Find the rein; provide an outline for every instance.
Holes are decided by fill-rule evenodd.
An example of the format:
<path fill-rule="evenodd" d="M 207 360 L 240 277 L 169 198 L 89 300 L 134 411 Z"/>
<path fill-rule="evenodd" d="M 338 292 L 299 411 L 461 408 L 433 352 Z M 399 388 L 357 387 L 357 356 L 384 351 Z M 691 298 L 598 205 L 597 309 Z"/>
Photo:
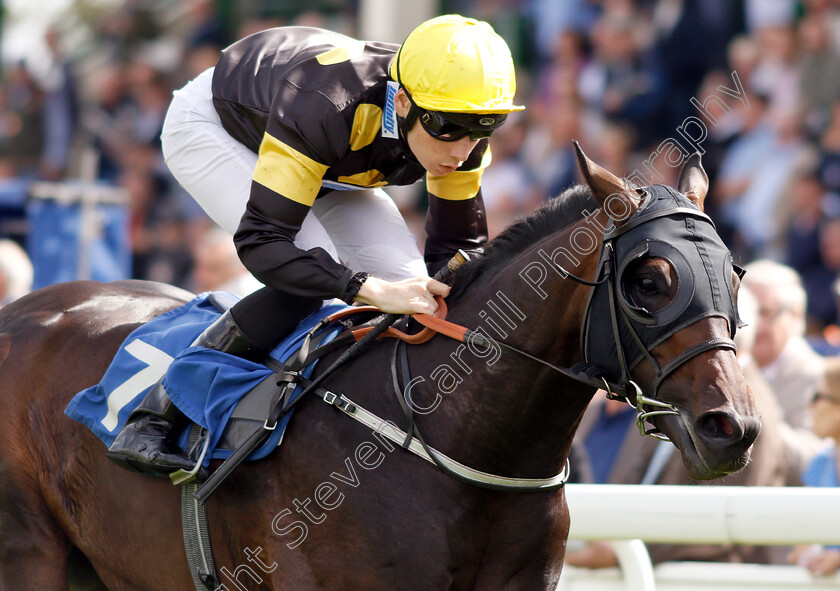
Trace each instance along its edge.
<path fill-rule="evenodd" d="M 622 399 L 636 410 L 636 424 L 641 434 L 664 440 L 668 439 L 657 429 L 645 425 L 655 417 L 681 414 L 677 406 L 656 399 L 656 394 L 664 381 L 681 367 L 698 355 L 718 348 L 735 350 L 734 342 L 728 338 L 710 339 L 689 348 L 661 366 L 630 324 L 625 308 L 620 304 L 617 285 L 619 281 L 615 251 L 617 240 L 635 228 L 660 218 L 677 215 L 711 221 L 703 212 L 689 207 L 670 207 L 662 210 L 646 212 L 640 210 L 624 224 L 617 226 L 611 222 L 604 232 L 595 280 L 588 280 L 573 274 L 554 263 L 563 276 L 583 285 L 597 288 L 606 284 L 612 333 L 621 374 L 618 383 L 607 378 L 606 369 L 585 360 L 569 368 L 558 366 L 507 343 L 490 338 L 474 330 L 446 320 L 447 306 L 443 298 L 437 297 L 439 308 L 435 315 L 417 314 L 412 317 L 424 327 L 418 334 L 408 334 L 390 326 L 382 335 L 397 338 L 392 361 L 392 380 L 395 393 L 409 425 L 404 432 L 391 425 L 390 440 L 403 437 L 402 446 L 436 465 L 447 474 L 461 481 L 485 488 L 506 491 L 532 491 L 556 489 L 564 486 L 568 472 L 568 466 L 557 476 L 547 479 L 519 479 L 513 485 L 511 479 L 469 469 L 428 446 L 416 426 L 412 410 L 406 402 L 403 387 L 411 381 L 405 344 L 422 344 L 438 333 L 463 343 L 483 348 L 495 345 L 501 352 L 526 358 L 564 376 L 592 387 L 605 389 L 608 398 Z M 653 383 L 653 396 L 646 396 L 630 374 L 630 368 L 620 334 L 621 322 L 628 328 L 636 344 L 651 363 L 656 373 Z M 371 337 L 372 326 L 350 331 L 356 341 Z M 372 415 L 382 426 L 388 423 Z M 586 325 L 592 309 L 588 305 Z M 346 413 L 358 420 L 356 413 Z"/>
<path fill-rule="evenodd" d="M 393 327 L 399 316 L 388 314 L 373 325 L 349 330 L 346 338 L 337 338 L 327 345 L 309 351 L 309 341 L 313 334 L 330 323 L 342 321 L 346 316 L 361 312 L 374 312 L 375 308 L 359 307 L 325 319 L 311 330 L 292 367 L 301 367 L 352 340 L 353 345 L 315 380 L 306 380 L 294 370 L 291 376 L 305 388 L 293 401 L 283 395 L 272 412 L 271 421 L 288 412 L 310 392 L 415 454 L 432 463 L 454 478 L 480 487 L 503 491 L 546 491 L 563 487 L 568 477 L 568 462 L 561 473 L 551 478 L 520 479 L 494 475 L 467 467 L 426 444 L 416 427 L 412 409 L 407 405 L 402 384 L 411 383 L 404 343 L 423 344 L 438 333 L 457 341 L 481 347 L 497 346 L 502 352 L 526 358 L 566 377 L 595 388 L 604 388 L 608 398 L 622 399 L 636 410 L 636 424 L 641 434 L 668 440 L 656 427 L 648 428 L 645 423 L 658 416 L 681 414 L 676 406 L 656 399 L 656 394 L 665 380 L 694 357 L 717 348 L 736 350 L 731 338 L 709 339 L 684 351 L 661 367 L 650 352 L 656 343 L 646 344 L 633 327 L 624 303 L 618 299 L 617 241 L 631 238 L 632 231 L 654 220 L 681 214 L 685 220 L 704 220 L 713 226 L 711 220 L 698 209 L 677 206 L 646 212 L 643 205 L 623 224 L 617 227 L 612 220 L 604 231 L 595 280 L 588 280 L 570 273 L 554 262 L 563 277 L 592 288 L 583 323 L 581 343 L 583 361 L 569 368 L 558 366 L 507 343 L 490 338 L 474 330 L 445 320 L 447 309 L 444 299 L 437 297 L 439 308 L 435 316 L 417 314 L 413 316 L 424 327 L 418 334 L 410 335 Z M 343 396 L 321 388 L 320 382 L 379 336 L 397 337 L 392 364 L 392 379 L 397 399 L 408 421 L 408 429 L 403 431 Z M 607 290 L 607 305 L 620 376 L 617 382 L 608 376 L 609 367 L 590 362 L 587 353 L 593 297 L 604 286 Z M 627 355 L 621 334 L 622 327 L 629 332 L 635 345 L 652 364 L 656 373 L 653 383 L 653 396 L 645 396 L 638 384 L 632 380 Z M 204 500 L 246 455 L 249 445 L 235 452 L 205 483 L 195 496 Z M 470 257 L 460 252 L 449 264 L 448 272 L 453 272 Z M 252 436 L 254 445 L 264 438 L 265 431 L 273 428 L 267 420 L 264 429 Z M 699 318 L 692 318 L 665 335 L 666 338 Z"/>
<path fill-rule="evenodd" d="M 607 290 L 607 306 L 611 326 L 610 337 L 614 345 L 618 364 L 618 379 L 609 379 L 607 367 L 589 361 L 585 345 L 586 333 L 581 340 L 583 361 L 569 368 L 558 366 L 506 343 L 445 320 L 446 307 L 442 299 L 438 298 L 440 314 L 445 318 L 420 314 L 413 317 L 426 328 L 416 335 L 398 335 L 396 330 L 389 336 L 398 336 L 407 342 L 424 342 L 430 338 L 429 329 L 459 341 L 485 347 L 495 345 L 503 352 L 526 358 L 576 381 L 605 390 L 608 398 L 623 400 L 636 410 L 636 423 L 640 434 L 667 440 L 659 430 L 646 424 L 657 416 L 681 414 L 675 405 L 657 399 L 657 394 L 664 381 L 684 365 L 697 356 L 715 349 L 735 350 L 735 345 L 731 338 L 712 338 L 690 347 L 663 365 L 659 364 L 651 352 L 656 343 L 646 345 L 632 325 L 625 306 L 621 303 L 618 291 L 620 279 L 617 256 L 618 241 L 623 238 L 635 247 L 631 233 L 638 233 L 640 228 L 656 220 L 662 220 L 665 228 L 676 218 L 684 220 L 684 224 L 693 228 L 696 223 L 704 223 L 714 231 L 714 223 L 705 213 L 690 205 L 683 195 L 679 195 L 687 205 L 673 205 L 649 208 L 650 204 L 661 205 L 664 187 L 650 187 L 648 201 L 620 226 L 611 221 L 604 230 L 595 280 L 588 280 L 571 273 L 558 264 L 553 264 L 563 277 L 589 287 Z M 631 340 L 655 370 L 651 396 L 646 396 L 638 384 L 632 379 L 626 350 L 621 333 L 622 328 L 629 333 Z M 591 321 L 592 307 L 591 296 L 583 326 L 585 332 Z M 695 317 L 666 333 L 666 337 L 700 318 Z M 708 265 L 702 269 L 708 273 Z M 675 263 L 666 257 L 671 265 Z"/>
<path fill-rule="evenodd" d="M 527 358 L 567 377 L 595 387 L 601 387 L 603 381 L 594 374 L 596 367 L 586 363 L 580 363 L 570 368 L 558 366 L 502 341 L 489 338 L 478 332 L 446 320 L 445 319 L 448 310 L 444 300 L 440 296 L 436 296 L 443 318 L 437 315 L 417 314 L 412 317 L 426 328 L 418 335 L 428 331 L 432 334 L 441 334 L 455 340 L 468 344 L 474 344 L 480 347 L 489 347 L 495 345 L 505 352 Z M 388 336 L 394 336 L 407 343 L 414 344 L 412 337 L 417 335 L 410 335 L 395 330 Z"/>

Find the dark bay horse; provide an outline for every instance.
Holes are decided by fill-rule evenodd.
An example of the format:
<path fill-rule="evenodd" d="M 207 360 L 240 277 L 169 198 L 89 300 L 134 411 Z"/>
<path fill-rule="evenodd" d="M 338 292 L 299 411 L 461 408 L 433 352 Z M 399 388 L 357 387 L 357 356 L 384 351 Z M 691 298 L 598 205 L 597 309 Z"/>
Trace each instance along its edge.
<path fill-rule="evenodd" d="M 314 398 L 299 405 L 281 447 L 265 460 L 244 463 L 207 502 L 213 552 L 224 590 L 553 590 L 561 571 L 569 523 L 563 489 L 523 493 L 487 490 L 456 480 Z M 104 446 L 85 427 L 62 414 L 73 394 L 98 382 L 120 344 L 135 327 L 191 298 L 191 294 L 159 284 L 130 281 L 108 284 L 73 282 L 42 289 L 0 310 L 0 591 L 68 590 L 71 579 L 92 578 L 109 591 L 185 590 L 194 588 L 181 542 L 179 494 L 168 480 L 127 472 L 107 461 Z M 582 327 L 599 262 L 605 255 L 600 242 L 613 221 L 619 233 L 639 223 L 647 192 L 634 189 L 579 154 L 586 183 L 501 234 L 483 257 L 456 272 L 448 319 L 529 353 L 532 359 L 494 346 L 471 347 L 440 335 L 407 351 L 416 424 L 428 444 L 468 466 L 494 474 L 525 478 L 548 478 L 563 471 L 576 427 L 595 389 L 533 358 L 567 368 L 582 360 Z M 648 418 L 678 446 L 688 471 L 695 478 L 717 477 L 744 467 L 760 423 L 731 346 L 732 319 L 704 311 L 684 326 L 679 283 L 690 281 L 676 255 L 657 251 L 652 240 L 630 257 L 618 285 L 627 313 L 649 321 L 679 307 L 676 328 L 647 344 L 639 362 L 629 358 L 617 367 L 632 370 L 628 378 L 674 410 Z M 394 342 L 384 340 L 328 378 L 328 386 L 405 429 L 403 412 L 396 400 L 390 367 Z M 701 209 L 708 182 L 696 157 L 686 163 L 677 189 Z M 720 265 L 725 277 L 719 293 L 734 295 L 739 279 L 730 266 Z M 593 326 L 610 326 L 612 309 L 587 320 Z M 694 272 L 693 294 L 715 281 Z M 694 242 L 671 244 L 678 252 L 697 248 Z M 657 233 L 659 218 L 644 223 Z"/>

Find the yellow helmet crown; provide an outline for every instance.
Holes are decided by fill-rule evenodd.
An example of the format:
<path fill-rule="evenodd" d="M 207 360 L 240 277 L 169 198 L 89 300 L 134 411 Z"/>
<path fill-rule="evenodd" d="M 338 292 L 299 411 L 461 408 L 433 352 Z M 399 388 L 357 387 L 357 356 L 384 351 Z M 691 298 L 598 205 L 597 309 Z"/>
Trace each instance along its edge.
<path fill-rule="evenodd" d="M 390 67 L 390 76 L 407 89 L 416 105 L 426 110 L 448 112 L 473 113 L 506 113 L 525 109 L 512 103 L 516 88 L 514 66 L 510 51 L 504 40 L 485 22 L 456 15 L 443 15 L 425 22 L 412 31 L 402 45 Z"/>

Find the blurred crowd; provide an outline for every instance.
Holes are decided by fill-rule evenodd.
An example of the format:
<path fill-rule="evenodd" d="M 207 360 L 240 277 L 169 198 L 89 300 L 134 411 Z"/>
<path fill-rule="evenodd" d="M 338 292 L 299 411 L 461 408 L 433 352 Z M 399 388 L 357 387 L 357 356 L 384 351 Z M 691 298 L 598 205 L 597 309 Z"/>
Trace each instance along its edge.
<path fill-rule="evenodd" d="M 640 184 L 675 183 L 683 157 L 699 149 L 712 185 L 705 205 L 738 263 L 747 267 L 741 307 L 751 326 L 740 336 L 739 355 L 765 424 L 750 468 L 724 484 L 795 485 L 807 484 L 838 485 L 835 440 L 840 440 L 840 281 L 840 2 L 833 0 L 442 0 L 440 12 L 457 12 L 490 21 L 511 46 L 518 69 L 518 102 L 527 105 L 491 137 L 493 162 L 485 174 L 482 188 L 492 235 L 577 182 L 572 140 L 577 139 L 590 157 L 615 174 Z M 33 270 L 24 253 L 25 235 L 2 200 L 4 183 L 31 180 L 59 181 L 79 175 L 78 154 L 91 149 L 97 156 L 96 179 L 128 191 L 132 277 L 162 281 L 196 291 L 224 289 L 244 294 L 260 286 L 240 265 L 232 244 L 178 186 L 162 161 L 159 136 L 172 91 L 215 63 L 222 47 L 256 30 L 287 24 L 322 26 L 355 36 L 355 2 L 333 14 L 301 11 L 290 17 L 240 19 L 234 28 L 217 13 L 223 3 L 202 0 L 174 3 L 163 14 L 144 0 L 126 0 L 122 9 L 104 15 L 90 26 L 96 50 L 81 56 L 71 45 L 71 32 L 57 24 L 46 33 L 51 62 L 36 75 L 25 61 L 6 66 L 0 88 L 0 306 L 25 292 Z M 582 456 L 611 443 L 615 451 L 585 460 L 591 482 L 688 482 L 672 451 L 633 434 L 646 447 L 625 462 L 624 428 L 634 431 L 632 411 L 596 397 L 575 443 Z M 691 550 L 653 549 L 654 557 L 813 563 L 813 572 L 835 570 L 840 563 L 838 550 L 776 551 L 717 547 Z M 424 205 L 422 186 L 389 190 L 423 245 Z M 570 556 L 570 564 L 602 566 L 615 560 L 593 544 Z M 834 472 L 819 479 L 820 463 L 831 466 Z"/>
<path fill-rule="evenodd" d="M 78 178 L 119 189 L 127 196 L 128 221 L 125 231 L 130 250 L 130 277 L 165 282 L 198 292 L 221 288 L 244 295 L 260 285 L 240 264 L 232 244 L 222 243 L 212 222 L 176 182 L 162 160 L 160 134 L 172 92 L 215 63 L 222 48 L 237 38 L 263 28 L 287 24 L 274 18 L 245 19 L 235 31 L 223 25 L 212 0 L 163 3 L 141 0 L 126 0 L 122 5 L 81 22 L 77 17 L 53 24 L 45 33 L 44 44 L 50 52 L 48 64 L 34 64 L 25 59 L 6 64 L 0 82 L 0 240 L 25 249 L 27 245 L 26 202 L 17 198 L 33 181 L 58 183 Z M 0 277 L 23 275 L 32 285 L 32 263 L 15 259 L 0 264 Z M 0 305 L 9 301 L 0 286 Z"/>
<path fill-rule="evenodd" d="M 836 280 L 840 267 L 840 4 L 827 0 L 450 0 L 441 2 L 440 11 L 458 12 L 489 20 L 510 44 L 518 66 L 518 100 L 527 105 L 491 138 L 493 159 L 482 186 L 492 235 L 570 186 L 578 179 L 571 140 L 578 139 L 588 154 L 613 172 L 639 183 L 673 182 L 683 155 L 699 149 L 713 185 L 706 206 L 740 264 L 763 257 L 787 264 L 800 273 L 808 295 L 808 333 L 821 339 L 822 348 L 840 350 Z M 50 62 L 34 70 L 26 60 L 7 65 L 0 86 L 0 195 L 3 181 L 30 179 L 55 181 L 79 175 L 79 155 L 86 149 L 97 155 L 96 179 L 125 189 L 129 194 L 132 277 L 160 280 L 195 290 L 195 250 L 212 224 L 177 184 L 161 159 L 159 134 L 172 91 L 214 63 L 223 46 L 254 31 L 284 24 L 323 26 L 356 35 L 356 2 L 331 12 L 291 11 L 275 17 L 236 18 L 235 27 L 218 13 L 227 3 L 199 0 L 177 3 L 125 0 L 124 6 L 86 22 L 90 43 L 74 45 L 72 25 L 57 23 L 45 33 Z M 422 243 L 423 191 L 419 186 L 391 191 Z M 4 212 L 0 198 L 0 233 L 5 233 Z"/>
<path fill-rule="evenodd" d="M 837 354 L 819 355 L 806 339 L 807 296 L 799 274 L 791 267 L 766 258 L 748 263 L 738 296 L 739 316 L 747 324 L 736 333 L 737 357 L 753 395 L 763 425 L 754 445 L 750 463 L 736 474 L 703 484 L 734 486 L 839 486 L 837 445 L 840 441 L 840 358 Z M 679 454 L 672 443 L 639 436 L 635 410 L 621 400 L 608 400 L 601 391 L 588 408 L 574 439 L 578 481 L 591 483 L 697 485 L 686 473 Z M 814 574 L 829 575 L 840 569 L 840 548 L 815 546 L 791 547 L 761 547 L 738 545 L 678 545 L 654 544 L 648 547 L 654 562 L 686 560 L 748 562 L 780 564 L 791 562 L 807 567 Z M 609 543 L 596 542 L 575 549 L 567 555 L 567 564 L 590 568 L 614 566 L 618 563 Z"/>

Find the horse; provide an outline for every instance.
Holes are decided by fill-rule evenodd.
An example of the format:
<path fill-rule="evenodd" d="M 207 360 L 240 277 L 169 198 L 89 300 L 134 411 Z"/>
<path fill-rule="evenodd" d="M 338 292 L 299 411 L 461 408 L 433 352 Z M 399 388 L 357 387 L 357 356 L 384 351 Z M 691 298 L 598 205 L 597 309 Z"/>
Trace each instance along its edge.
<path fill-rule="evenodd" d="M 474 469 L 511 478 L 544 479 L 564 472 L 575 430 L 598 385 L 638 406 L 640 424 L 674 441 L 692 478 L 711 479 L 743 468 L 761 425 L 730 342 L 736 317 L 707 310 L 688 316 L 693 307 L 680 301 L 715 284 L 733 307 L 740 276 L 730 265 L 715 265 L 716 278 L 685 266 L 686 252 L 698 250 L 697 239 L 656 240 L 666 221 L 677 216 L 682 227 L 700 224 L 708 180 L 696 155 L 685 161 L 677 188 L 633 187 L 590 160 L 577 148 L 584 182 L 498 235 L 481 256 L 454 273 L 447 320 L 485 338 L 469 344 L 441 335 L 403 349 L 402 396 L 412 404 L 414 425 L 429 445 Z M 554 590 L 561 572 L 570 519 L 562 485 L 527 491 L 495 490 L 455 478 L 313 397 L 300 403 L 280 447 L 265 459 L 241 464 L 206 502 L 213 554 L 220 571 L 217 589 L 306 590 L 388 589 L 439 590 Z M 128 280 L 105 284 L 87 281 L 69 282 L 38 290 L 0 310 L 0 590 L 68 590 L 74 581 L 94 581 L 89 588 L 122 591 L 194 588 L 180 534 L 180 496 L 167 479 L 125 471 L 106 459 L 102 442 L 62 413 L 73 394 L 99 382 L 122 340 L 139 325 L 190 300 L 193 295 L 165 284 Z M 394 341 L 382 339 L 329 376 L 326 386 L 404 428 L 405 413 L 394 393 Z M 646 199 L 665 188 L 686 203 L 676 214 L 645 214 Z M 614 368 L 605 372 L 568 369 L 609 352 Z M 633 228 L 648 228 L 652 237 L 623 247 L 616 237 L 632 235 Z M 315 375 L 327 369 L 339 350 L 321 359 Z M 632 251 L 619 266 L 622 248 Z M 605 326 L 606 343 L 596 335 Z"/>

